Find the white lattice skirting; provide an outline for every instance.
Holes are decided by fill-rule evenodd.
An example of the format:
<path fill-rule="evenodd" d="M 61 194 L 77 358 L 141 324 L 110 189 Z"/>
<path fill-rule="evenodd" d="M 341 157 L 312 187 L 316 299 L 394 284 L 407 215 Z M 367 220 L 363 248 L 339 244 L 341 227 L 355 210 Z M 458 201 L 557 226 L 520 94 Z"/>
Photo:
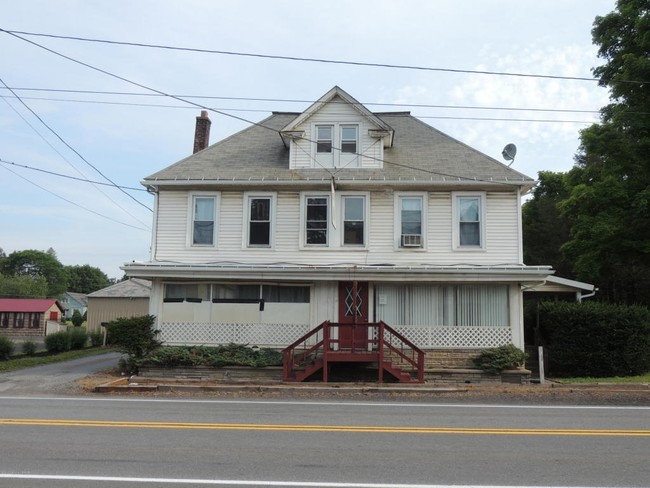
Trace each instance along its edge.
<path fill-rule="evenodd" d="M 394 326 L 393 328 L 403 335 L 420 348 L 484 348 L 495 347 L 512 343 L 512 333 L 509 327 L 486 326 L 482 327 L 470 326 L 432 326 L 428 327 L 418 326 Z"/>
<path fill-rule="evenodd" d="M 219 345 L 233 343 L 254 345 L 268 347 L 286 347 L 311 330 L 310 324 L 247 324 L 213 323 L 164 322 L 158 326 L 160 331 L 159 339 L 164 343 L 170 345 Z"/>
<path fill-rule="evenodd" d="M 159 325 L 161 342 L 170 345 L 218 345 L 231 343 L 283 348 L 292 343 L 311 330 L 310 324 L 251 324 L 170 322 L 164 322 Z M 477 348 L 494 347 L 512 343 L 512 335 L 510 327 L 430 326 L 392 326 L 420 348 Z"/>

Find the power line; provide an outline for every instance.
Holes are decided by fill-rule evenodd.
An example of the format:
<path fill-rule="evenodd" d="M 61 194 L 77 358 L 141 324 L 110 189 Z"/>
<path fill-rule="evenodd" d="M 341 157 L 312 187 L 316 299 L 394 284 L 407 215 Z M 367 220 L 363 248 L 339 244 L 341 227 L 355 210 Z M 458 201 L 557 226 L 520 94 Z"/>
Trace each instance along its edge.
<path fill-rule="evenodd" d="M 81 209 L 103 218 L 111 221 L 131 228 L 148 232 L 151 230 L 149 229 L 143 228 L 122 222 L 100 213 L 83 206 L 51 191 L 44 187 L 32 181 L 9 168 L 3 165 L 2 167 L 6 170 L 12 173 L 22 179 L 44 191 L 60 199 Z"/>
<path fill-rule="evenodd" d="M 567 109 L 528 107 L 498 107 L 467 105 L 416 104 L 412 103 L 363 102 L 359 102 L 358 105 L 365 106 L 409 107 L 420 108 L 462 109 L 479 110 L 518 111 L 572 113 L 590 113 L 599 114 L 601 110 Z M 142 93 L 111 91 L 66 89 L 23 87 L 11 87 L 16 91 L 30 91 L 85 94 L 98 95 L 112 95 L 142 97 L 166 97 L 166 95 L 155 93 Z M 231 101 L 246 101 L 288 103 L 301 103 L 314 104 L 316 100 L 298 99 L 245 97 L 198 95 L 188 95 L 176 94 L 172 96 L 184 99 L 209 99 Z M 333 104 L 349 105 L 349 102 L 337 101 L 332 101 Z M 42 98 L 46 100 L 58 100 L 49 98 Z M 64 101 L 76 101 L 74 100 L 64 99 Z M 30 97 L 22 97 L 27 99 Z"/>
<path fill-rule="evenodd" d="M 97 167 L 92 164 L 75 149 L 69 144 L 51 127 L 33 110 L 12 90 L 8 86 L 0 77 L 0 83 L 12 92 L 12 93 L 24 107 L 38 119 L 45 127 L 67 147 L 72 151 L 84 162 L 117 188 L 134 201 L 148 210 L 152 212 L 152 209 L 145 205 L 120 187 L 114 182 L 100 171 Z M 112 200 L 111 201 L 128 214 L 128 212 Z M 134 218 L 131 214 L 129 214 Z"/>
<path fill-rule="evenodd" d="M 55 176 L 74 180 L 87 183 L 106 186 L 115 187 L 113 184 L 104 182 L 95 181 L 85 178 L 81 178 L 69 175 L 62 174 L 42 169 L 9 161 L 3 160 L 0 156 L 0 164 L 9 165 L 31 170 L 48 174 Z M 128 190 L 146 192 L 147 190 L 143 188 L 139 188 L 123 186 L 118 187 Z"/>
<path fill-rule="evenodd" d="M 106 44 L 189 52 L 270 59 L 343 65 L 397 69 L 442 72 L 450 73 L 473 74 L 518 77 L 597 82 L 601 79 L 590 77 L 577 77 L 509 72 L 445 68 L 394 64 L 339 60 L 281 55 L 276 55 L 231 51 L 193 48 L 112 40 L 29 32 L 0 29 L 0 31 L 16 36 L 21 35 Z M 643 81 L 628 80 L 627 83 L 643 84 Z"/>
<path fill-rule="evenodd" d="M 281 136 L 280 131 L 272 127 L 268 127 L 262 123 L 256 122 L 231 114 L 211 108 L 147 86 L 78 60 L 53 50 L 35 42 L 4 30 L 0 28 L 0 31 L 6 32 L 15 37 L 58 56 L 80 65 L 130 84 L 174 99 L 205 110 L 209 110 L 215 113 L 239 120 L 264 129 L 269 130 Z M 513 182 L 502 182 L 491 180 L 484 180 L 473 178 L 447 174 L 430 170 L 392 163 L 387 160 L 358 153 L 354 154 L 383 163 L 393 164 L 416 170 L 422 171 L 429 174 L 436 174 L 442 176 L 447 176 L 469 181 L 484 181 L 495 184 L 502 184 L 508 186 L 512 186 Z M 334 177 L 332 172 L 317 161 L 315 157 L 309 156 L 313 161 Z M 316 143 L 316 141 L 309 139 L 303 139 L 309 142 Z M 332 147 L 332 150 L 341 151 L 341 149 Z"/>
<path fill-rule="evenodd" d="M 456 120 L 489 121 L 524 122 L 557 123 L 567 123 L 590 124 L 595 121 L 581 120 L 551 119 L 531 119 L 500 117 L 479 117 L 447 116 L 423 115 L 412 115 L 415 117 L 421 119 Z M 193 110 L 197 107 L 174 105 L 137 103 L 94 100 L 61 99 L 57 98 L 38 97 L 21 97 L 25 100 L 38 100 L 59 102 L 125 106 L 156 108 L 182 109 L 187 110 L 191 109 Z M 249 109 L 233 107 L 227 107 L 219 108 L 211 107 L 210 110 L 217 112 L 238 112 L 261 113 L 268 113 L 269 109 Z M 590 113 L 599 113 L 596 111 L 580 111 Z M 0 94 L 0 98 L 7 98 L 9 97 Z M 337 115 L 337 112 L 329 112 L 333 115 Z"/>

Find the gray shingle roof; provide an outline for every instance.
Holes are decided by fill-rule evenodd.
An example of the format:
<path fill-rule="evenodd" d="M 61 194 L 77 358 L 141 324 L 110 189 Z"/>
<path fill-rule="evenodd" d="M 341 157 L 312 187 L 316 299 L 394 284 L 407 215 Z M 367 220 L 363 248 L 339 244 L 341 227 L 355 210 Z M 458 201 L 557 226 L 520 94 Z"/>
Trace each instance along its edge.
<path fill-rule="evenodd" d="M 405 180 L 427 182 L 444 182 L 470 180 L 499 181 L 529 186 L 535 183 L 533 179 L 482 153 L 422 122 L 407 112 L 375 113 L 395 131 L 393 146 L 385 149 L 383 169 L 344 168 L 331 170 L 339 181 L 350 180 Z M 270 117 L 168 167 L 145 178 L 143 184 L 163 183 L 167 181 L 224 181 L 277 180 L 281 181 L 315 179 L 329 180 L 333 174 L 323 169 L 289 169 L 289 150 L 284 144 L 279 132 L 300 114 L 294 113 L 273 113 Z"/>
<path fill-rule="evenodd" d="M 88 295 L 88 297 L 101 298 L 106 298 L 110 297 L 115 298 L 122 298 L 126 297 L 137 298 L 147 298 L 150 296 L 151 288 L 151 284 L 149 281 L 136 278 L 131 278 L 127 280 L 122 281 L 110 286 L 94 292 Z"/>

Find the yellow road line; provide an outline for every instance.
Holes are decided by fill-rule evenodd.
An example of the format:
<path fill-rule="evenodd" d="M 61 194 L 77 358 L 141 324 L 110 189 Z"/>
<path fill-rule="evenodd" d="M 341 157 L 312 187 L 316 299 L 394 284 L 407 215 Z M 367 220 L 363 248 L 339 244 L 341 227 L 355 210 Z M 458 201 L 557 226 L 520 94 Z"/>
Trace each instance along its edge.
<path fill-rule="evenodd" d="M 591 436 L 633 436 L 650 437 L 650 430 L 630 430 L 608 429 L 599 430 L 585 429 L 521 429 L 499 428 L 452 428 L 418 427 L 360 426 L 314 425 L 264 424 L 210 423 L 176 422 L 142 422 L 83 420 L 18 419 L 7 418 L 0 420 L 0 425 L 19 426 L 89 427 L 137 428 L 160 429 L 236 430 L 261 431 L 332 432 L 369 433 L 435 434 L 502 435 Z"/>

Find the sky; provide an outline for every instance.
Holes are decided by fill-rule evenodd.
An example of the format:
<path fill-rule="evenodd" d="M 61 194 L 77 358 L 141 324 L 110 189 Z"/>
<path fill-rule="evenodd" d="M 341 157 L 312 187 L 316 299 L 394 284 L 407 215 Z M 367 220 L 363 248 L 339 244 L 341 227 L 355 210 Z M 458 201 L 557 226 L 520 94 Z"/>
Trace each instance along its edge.
<path fill-rule="evenodd" d="M 90 265 L 101 269 L 110 278 L 122 278 L 122 263 L 149 260 L 153 199 L 140 184 L 142 179 L 192 153 L 195 120 L 202 109 L 188 102 L 212 109 L 211 144 L 269 116 L 271 111 L 302 111 L 336 84 L 373 111 L 409 111 L 424 122 L 498 160 L 506 143 L 518 147 L 513 168 L 536 179 L 539 171 L 569 171 L 579 148 L 579 131 L 598 121 L 598 110 L 608 102 L 608 91 L 593 81 L 561 78 L 592 78 L 591 68 L 604 64 L 590 38 L 594 19 L 615 10 L 615 0 L 440 0 L 420 1 L 370 0 L 310 2 L 255 0 L 230 1 L 174 0 L 23 0 L 6 2 L 0 8 L 0 191 L 0 246 L 6 254 L 25 249 L 53 250 L 64 265 Z M 384 67 L 278 59 L 271 56 L 370 63 Z M 508 76 L 476 72 L 511 73 L 541 76 Z M 143 44 L 192 49 L 188 50 L 152 48 Z M 110 41 L 92 42 L 52 36 Z"/>

